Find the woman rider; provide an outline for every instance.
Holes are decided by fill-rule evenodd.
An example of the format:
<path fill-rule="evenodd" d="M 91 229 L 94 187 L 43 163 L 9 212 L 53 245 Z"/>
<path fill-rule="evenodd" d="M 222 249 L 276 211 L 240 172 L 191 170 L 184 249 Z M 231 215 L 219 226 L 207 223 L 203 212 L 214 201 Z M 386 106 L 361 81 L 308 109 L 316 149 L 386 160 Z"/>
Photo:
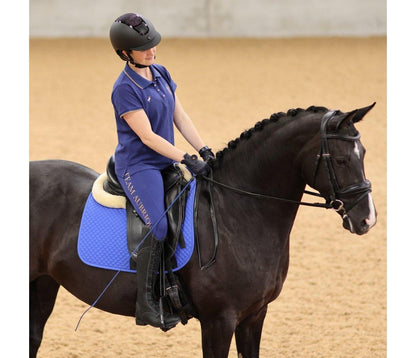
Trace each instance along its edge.
<path fill-rule="evenodd" d="M 175 92 L 176 84 L 164 66 L 155 63 L 156 47 L 162 38 L 149 20 L 138 14 L 128 13 L 117 18 L 110 28 L 110 38 L 113 48 L 121 59 L 126 61 L 126 65 L 114 84 L 111 98 L 115 114 L 118 138 L 118 144 L 115 151 L 115 168 L 117 176 L 127 196 L 137 212 L 152 231 L 145 241 L 140 247 L 136 258 L 138 291 L 136 301 L 136 324 L 141 325 L 149 324 L 153 326 L 170 329 L 180 321 L 179 317 L 173 314 L 165 314 L 163 325 L 160 318 L 159 305 L 152 299 L 152 286 L 159 268 L 162 244 L 167 234 L 167 221 L 164 204 L 164 191 L 161 171 L 175 162 L 182 162 L 196 175 L 208 175 L 210 168 L 205 161 L 214 157 L 210 148 L 205 145 L 190 118 L 184 110 Z M 199 152 L 204 161 L 198 160 L 195 155 L 191 156 L 174 145 L 174 125 L 195 150 Z"/>

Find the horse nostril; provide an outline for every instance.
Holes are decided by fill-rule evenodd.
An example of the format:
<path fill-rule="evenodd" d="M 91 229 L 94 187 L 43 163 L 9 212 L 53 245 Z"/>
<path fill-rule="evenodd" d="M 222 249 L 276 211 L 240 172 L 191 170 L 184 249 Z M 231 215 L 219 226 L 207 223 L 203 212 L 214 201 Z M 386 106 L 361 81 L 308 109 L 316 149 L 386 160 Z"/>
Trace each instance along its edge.
<path fill-rule="evenodd" d="M 374 226 L 375 225 L 377 220 L 376 221 L 376 216 L 375 216 L 368 218 L 364 220 L 366 225 L 370 228 Z"/>

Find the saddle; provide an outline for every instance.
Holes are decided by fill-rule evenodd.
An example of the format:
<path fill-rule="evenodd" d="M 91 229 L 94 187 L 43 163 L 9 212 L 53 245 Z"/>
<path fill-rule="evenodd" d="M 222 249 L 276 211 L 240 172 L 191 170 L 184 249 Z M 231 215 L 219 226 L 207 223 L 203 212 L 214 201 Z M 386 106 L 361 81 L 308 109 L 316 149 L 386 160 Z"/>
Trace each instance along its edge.
<path fill-rule="evenodd" d="M 191 177 L 190 172 L 180 164 L 173 164 L 162 171 L 162 175 L 164 183 L 165 197 L 165 207 L 170 209 L 167 211 L 168 225 L 168 233 L 166 241 L 165 239 L 164 256 L 165 260 L 175 260 L 175 249 L 179 243 L 180 248 L 185 248 L 185 242 L 182 234 L 181 229 L 185 214 L 185 206 L 188 193 L 186 190 L 180 197 L 179 195 Z M 135 210 L 133 206 L 127 198 L 119 182 L 115 172 L 115 160 L 113 154 L 108 161 L 106 171 L 107 177 L 103 184 L 103 189 L 111 195 L 122 196 L 126 198 L 127 232 L 127 237 L 129 253 L 132 254 L 141 241 L 150 230 Z M 130 259 L 130 267 L 132 270 L 136 269 L 135 265 L 135 261 Z M 173 261 L 172 268 L 176 268 L 176 263 Z"/>
<path fill-rule="evenodd" d="M 163 279 L 163 287 L 155 294 L 165 298 L 164 302 L 166 306 L 172 308 L 178 312 L 181 318 L 183 325 L 187 323 L 189 317 L 191 317 L 192 307 L 173 271 L 177 266 L 175 255 L 175 251 L 178 244 L 181 248 L 185 248 L 185 242 L 181 230 L 185 215 L 185 207 L 189 190 L 180 195 L 186 185 L 191 178 L 191 174 L 183 164 L 173 164 L 162 171 L 162 175 L 164 183 L 165 197 L 165 207 L 170 209 L 167 211 L 168 225 L 168 235 L 164 243 L 163 256 L 161 260 L 162 266 L 160 272 L 164 272 Z M 134 255 L 138 246 L 141 241 L 148 233 L 150 229 L 141 218 L 125 195 L 124 191 L 119 182 L 115 172 L 115 160 L 113 154 L 108 161 L 106 171 L 107 177 L 103 184 L 103 190 L 112 195 L 125 198 L 125 204 L 127 220 L 127 242 L 130 255 Z M 130 260 L 130 269 L 135 270 L 137 265 L 135 261 L 132 257 Z"/>

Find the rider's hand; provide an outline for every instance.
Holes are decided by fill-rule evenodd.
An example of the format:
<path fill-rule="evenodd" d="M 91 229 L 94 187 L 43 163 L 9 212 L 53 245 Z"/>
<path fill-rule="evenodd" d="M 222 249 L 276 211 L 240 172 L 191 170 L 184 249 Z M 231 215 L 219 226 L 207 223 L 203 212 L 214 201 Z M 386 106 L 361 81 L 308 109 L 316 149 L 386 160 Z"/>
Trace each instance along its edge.
<path fill-rule="evenodd" d="M 205 162 L 209 161 L 210 160 L 215 159 L 215 157 L 212 151 L 208 146 L 203 146 L 199 151 L 200 156 L 202 157 Z"/>
<path fill-rule="evenodd" d="M 200 175 L 205 176 L 209 174 L 211 170 L 210 166 L 205 162 L 197 159 L 197 156 L 195 155 L 190 156 L 190 155 L 186 153 L 183 158 L 184 158 L 181 162 L 181 163 L 186 165 L 196 176 Z"/>

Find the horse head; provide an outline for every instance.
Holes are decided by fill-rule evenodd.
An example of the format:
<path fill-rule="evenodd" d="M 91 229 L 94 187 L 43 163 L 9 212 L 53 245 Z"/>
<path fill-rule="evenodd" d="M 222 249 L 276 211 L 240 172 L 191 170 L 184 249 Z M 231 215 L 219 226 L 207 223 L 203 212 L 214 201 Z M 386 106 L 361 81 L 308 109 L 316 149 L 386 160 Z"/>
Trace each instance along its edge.
<path fill-rule="evenodd" d="M 302 174 L 307 184 L 320 192 L 320 193 L 342 217 L 344 228 L 353 233 L 361 235 L 367 233 L 371 227 L 375 225 L 377 216 L 371 193 L 371 183 L 365 178 L 364 164 L 365 149 L 360 140 L 360 134 L 355 127 L 354 124 L 360 121 L 373 107 L 375 103 L 369 106 L 346 113 L 338 111 L 327 111 L 320 119 L 320 130 L 305 146 L 300 154 L 302 165 Z"/>

